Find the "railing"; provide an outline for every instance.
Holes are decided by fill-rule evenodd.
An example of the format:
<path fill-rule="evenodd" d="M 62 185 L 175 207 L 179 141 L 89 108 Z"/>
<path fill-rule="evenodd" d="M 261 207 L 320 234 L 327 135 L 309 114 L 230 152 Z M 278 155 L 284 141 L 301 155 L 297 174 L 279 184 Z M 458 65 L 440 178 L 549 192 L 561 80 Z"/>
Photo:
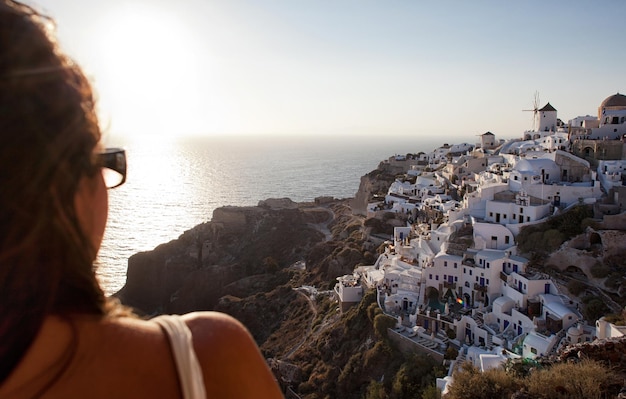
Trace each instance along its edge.
<path fill-rule="evenodd" d="M 480 284 L 476 283 L 474 285 L 474 290 L 481 292 L 487 292 L 488 288 L 489 287 L 478 285 Z"/>
<path fill-rule="evenodd" d="M 456 289 L 456 283 L 452 282 L 448 282 L 444 281 L 443 283 L 443 287 L 449 289 Z"/>

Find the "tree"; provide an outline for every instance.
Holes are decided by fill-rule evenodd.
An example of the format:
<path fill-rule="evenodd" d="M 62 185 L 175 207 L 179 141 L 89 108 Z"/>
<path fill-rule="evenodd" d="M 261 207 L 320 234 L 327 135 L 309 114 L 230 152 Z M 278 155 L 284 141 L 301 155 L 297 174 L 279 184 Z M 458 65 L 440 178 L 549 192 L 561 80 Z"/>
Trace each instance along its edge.
<path fill-rule="evenodd" d="M 384 387 L 383 383 L 372 380 L 368 386 L 366 393 L 365 399 L 387 399 L 388 397 Z"/>
<path fill-rule="evenodd" d="M 506 373 L 503 369 L 491 369 L 481 373 L 480 371 L 469 363 L 464 363 L 461 369 L 454 373 L 452 382 L 449 387 L 448 393 L 445 399 L 480 399 L 503 398 L 509 398 L 514 393 L 518 391 L 522 385 L 519 379 Z"/>
<path fill-rule="evenodd" d="M 374 329 L 378 337 L 385 339 L 388 337 L 387 329 L 394 327 L 396 323 L 396 320 L 384 314 L 379 314 L 374 317 Z"/>
<path fill-rule="evenodd" d="M 441 399 L 441 393 L 438 388 L 434 385 L 430 385 L 425 389 L 424 390 L 422 394 L 421 399 Z"/>

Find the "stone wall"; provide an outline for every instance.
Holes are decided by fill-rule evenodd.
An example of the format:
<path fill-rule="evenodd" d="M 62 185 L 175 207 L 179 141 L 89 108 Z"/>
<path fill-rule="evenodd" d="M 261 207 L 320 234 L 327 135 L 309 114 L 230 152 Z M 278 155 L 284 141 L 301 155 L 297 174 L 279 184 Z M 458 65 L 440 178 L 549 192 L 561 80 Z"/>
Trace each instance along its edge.
<path fill-rule="evenodd" d="M 438 362 L 442 362 L 444 358 L 443 354 L 430 349 L 420 345 L 415 342 L 409 338 L 397 332 L 392 329 L 388 329 L 388 335 L 391 341 L 395 343 L 400 351 L 404 352 L 408 352 L 416 354 L 428 355 Z"/>

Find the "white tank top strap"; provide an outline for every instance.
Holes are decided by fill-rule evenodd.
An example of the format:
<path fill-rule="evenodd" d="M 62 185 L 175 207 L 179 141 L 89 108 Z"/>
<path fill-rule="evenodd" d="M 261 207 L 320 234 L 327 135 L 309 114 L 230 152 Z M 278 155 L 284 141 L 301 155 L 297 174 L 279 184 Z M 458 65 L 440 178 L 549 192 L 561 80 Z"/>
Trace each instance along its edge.
<path fill-rule="evenodd" d="M 157 323 L 164 331 L 168 337 L 176 365 L 184 399 L 206 399 L 206 395 L 202 371 L 195 353 L 192 341 L 192 333 L 182 319 L 176 315 L 164 315 L 151 319 L 151 320 Z"/>

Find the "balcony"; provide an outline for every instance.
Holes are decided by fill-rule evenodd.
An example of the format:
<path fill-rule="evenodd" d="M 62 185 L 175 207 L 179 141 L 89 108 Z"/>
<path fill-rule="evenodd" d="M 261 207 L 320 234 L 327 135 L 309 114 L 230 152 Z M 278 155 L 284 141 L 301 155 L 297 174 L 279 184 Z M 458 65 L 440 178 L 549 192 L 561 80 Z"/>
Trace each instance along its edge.
<path fill-rule="evenodd" d="M 508 275 L 506 273 L 502 272 L 500 272 L 500 279 L 505 282 L 509 281 L 508 280 Z"/>
<path fill-rule="evenodd" d="M 448 282 L 444 281 L 443 283 L 443 287 L 447 289 L 456 289 L 456 283 L 452 282 Z"/>
<path fill-rule="evenodd" d="M 475 283 L 474 286 L 474 290 L 479 292 L 483 292 L 486 293 L 488 289 L 488 287 L 486 286 L 482 286 L 477 283 Z"/>

